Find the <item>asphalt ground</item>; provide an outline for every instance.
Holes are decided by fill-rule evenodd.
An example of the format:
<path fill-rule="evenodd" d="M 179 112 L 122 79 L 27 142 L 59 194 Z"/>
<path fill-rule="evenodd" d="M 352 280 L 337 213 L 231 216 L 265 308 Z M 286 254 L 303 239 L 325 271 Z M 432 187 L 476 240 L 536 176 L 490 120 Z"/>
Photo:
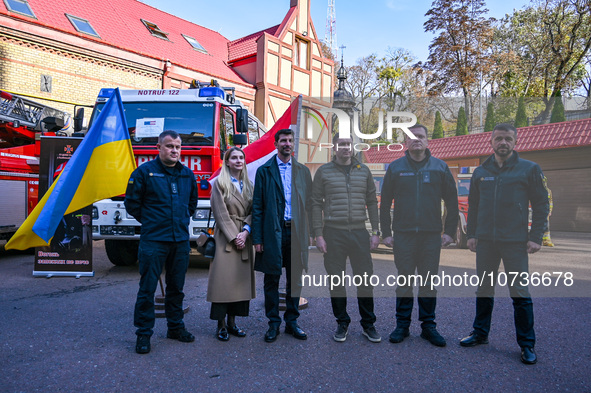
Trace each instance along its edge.
<path fill-rule="evenodd" d="M 392 344 L 386 339 L 395 326 L 393 288 L 380 289 L 375 300 L 376 326 L 382 337 L 382 343 L 371 343 L 362 336 L 355 298 L 349 302 L 349 312 L 353 320 L 346 343 L 336 343 L 332 338 L 336 326 L 328 297 L 308 297 L 309 307 L 301 312 L 300 325 L 308 334 L 308 340 L 300 341 L 282 332 L 277 341 L 270 344 L 262 340 L 268 325 L 264 313 L 261 275 L 257 274 L 257 298 L 251 302 L 251 316 L 237 321 L 249 334 L 244 338 L 231 337 L 230 342 L 220 342 L 214 337 L 216 322 L 209 320 L 209 305 L 206 301 L 207 273 L 195 260 L 187 274 L 185 304 L 191 307 L 185 318 L 186 327 L 197 337 L 194 343 L 183 343 L 166 338 L 166 320 L 157 319 L 151 354 L 136 355 L 133 321 L 133 309 L 139 278 L 137 267 L 115 267 L 107 260 L 102 242 L 94 242 L 94 277 L 32 278 L 33 255 L 0 250 L 0 392 L 265 392 L 295 392 L 430 391 L 511 391 L 522 392 L 589 391 L 591 383 L 591 346 L 586 329 L 591 325 L 591 292 L 584 293 L 589 283 L 591 234 L 552 233 L 556 248 L 545 248 L 530 259 L 530 265 L 546 269 L 572 270 L 578 290 L 566 289 L 534 298 L 538 364 L 529 367 L 521 363 L 515 337 L 512 306 L 505 287 L 498 290 L 489 344 L 471 348 L 459 347 L 458 340 L 470 333 L 475 304 L 473 295 L 450 291 L 438 299 L 437 314 L 438 330 L 449 342 L 446 348 L 436 348 L 420 337 L 420 328 L 416 318 L 416 302 L 410 337 L 400 344 Z M 474 271 L 474 253 L 453 248 L 442 251 L 441 268 L 451 272 Z M 383 248 L 374 255 L 375 271 L 381 274 L 396 273 L 391 255 Z M 322 265 L 321 255 L 313 253 L 310 262 L 312 271 Z"/>

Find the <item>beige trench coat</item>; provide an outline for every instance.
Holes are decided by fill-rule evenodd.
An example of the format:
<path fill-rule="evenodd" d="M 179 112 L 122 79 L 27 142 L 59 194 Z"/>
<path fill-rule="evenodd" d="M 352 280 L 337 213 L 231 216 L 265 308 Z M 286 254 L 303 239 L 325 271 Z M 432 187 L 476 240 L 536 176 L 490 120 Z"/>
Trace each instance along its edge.
<path fill-rule="evenodd" d="M 232 192 L 229 202 L 225 203 L 223 196 L 216 183 L 212 188 L 211 203 L 214 217 L 216 221 L 214 235 L 216 246 L 215 256 L 209 270 L 209 275 L 207 297 L 207 302 L 226 303 L 255 299 L 255 288 L 253 250 L 251 236 L 247 237 L 246 247 L 239 251 L 233 242 L 245 224 L 251 225 L 251 207 L 246 202 L 236 187 L 232 186 Z"/>

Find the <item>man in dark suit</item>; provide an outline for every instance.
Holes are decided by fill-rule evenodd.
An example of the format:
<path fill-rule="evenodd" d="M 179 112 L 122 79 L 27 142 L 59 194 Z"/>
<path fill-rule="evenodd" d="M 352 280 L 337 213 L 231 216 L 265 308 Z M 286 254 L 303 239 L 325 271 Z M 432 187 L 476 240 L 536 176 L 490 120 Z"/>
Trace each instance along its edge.
<path fill-rule="evenodd" d="M 275 146 L 278 153 L 257 169 L 253 200 L 252 223 L 252 234 L 256 252 L 255 269 L 264 273 L 265 316 L 269 319 L 269 328 L 264 338 L 267 343 L 277 340 L 281 323 L 279 312 L 279 283 L 283 266 L 286 271 L 286 310 L 284 316 L 286 324 L 285 332 L 301 340 L 307 339 L 307 335 L 297 324 L 302 269 L 307 269 L 309 234 L 307 212 L 310 206 L 312 180 L 309 169 L 296 161 L 292 154 L 295 133 L 289 129 L 278 130 L 275 136 Z"/>

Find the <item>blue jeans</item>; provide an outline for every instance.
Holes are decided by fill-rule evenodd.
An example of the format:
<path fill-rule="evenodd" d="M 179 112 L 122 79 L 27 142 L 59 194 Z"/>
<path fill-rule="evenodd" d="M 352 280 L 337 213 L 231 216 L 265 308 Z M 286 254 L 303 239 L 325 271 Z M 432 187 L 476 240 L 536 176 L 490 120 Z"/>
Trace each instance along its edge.
<path fill-rule="evenodd" d="M 137 335 L 152 335 L 155 322 L 154 296 L 162 270 L 166 267 L 165 311 L 168 329 L 173 330 L 184 328 L 182 303 L 184 298 L 183 290 L 186 272 L 188 267 L 190 246 L 188 241 L 176 242 L 164 242 L 144 240 L 140 240 L 138 256 L 139 260 L 139 271 L 141 276 L 134 314 L 134 323 Z"/>

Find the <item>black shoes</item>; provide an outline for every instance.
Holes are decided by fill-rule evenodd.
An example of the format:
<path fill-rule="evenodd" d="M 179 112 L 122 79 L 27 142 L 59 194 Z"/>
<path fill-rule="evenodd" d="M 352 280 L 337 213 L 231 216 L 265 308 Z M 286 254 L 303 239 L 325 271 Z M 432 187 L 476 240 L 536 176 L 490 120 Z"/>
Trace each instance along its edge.
<path fill-rule="evenodd" d="M 445 347 L 446 345 L 446 341 L 438 332 L 435 327 L 425 327 L 427 328 L 423 328 L 420 337 L 429 341 L 432 345 L 440 347 Z"/>
<path fill-rule="evenodd" d="M 460 345 L 464 347 L 472 347 L 478 345 L 484 344 L 488 344 L 488 339 L 486 336 L 482 336 L 478 334 L 474 331 L 472 331 L 470 335 L 460 340 Z"/>
<path fill-rule="evenodd" d="M 246 336 L 246 332 L 240 328 L 235 325 L 233 326 L 228 326 L 227 328 L 227 332 L 232 335 L 238 337 L 244 337 Z"/>
<path fill-rule="evenodd" d="M 264 341 L 270 343 L 276 341 L 277 338 L 280 333 L 279 329 L 280 328 L 271 326 L 265 334 L 264 339 Z"/>
<path fill-rule="evenodd" d="M 389 341 L 393 343 L 398 343 L 402 342 L 405 338 L 409 336 L 409 329 L 407 328 L 398 327 L 390 334 L 389 339 Z"/>
<path fill-rule="evenodd" d="M 521 359 L 522 363 L 529 365 L 535 364 L 537 361 L 537 357 L 533 347 L 522 347 L 521 355 Z"/>
<path fill-rule="evenodd" d="M 228 331 L 227 328 L 223 327 L 217 330 L 217 332 L 216 336 L 218 340 L 223 341 L 228 341 L 229 339 Z"/>
<path fill-rule="evenodd" d="M 300 340 L 306 340 L 307 338 L 307 334 L 296 324 L 292 324 L 294 325 L 286 325 L 285 330 L 285 334 L 290 334 L 294 337 Z"/>
<path fill-rule="evenodd" d="M 363 330 L 362 335 L 366 337 L 370 342 L 377 343 L 381 342 L 381 337 L 378 333 L 375 327 L 373 325 Z"/>
<path fill-rule="evenodd" d="M 175 339 L 182 342 L 193 342 L 196 338 L 184 328 L 180 328 L 182 329 L 168 330 L 167 333 L 167 338 L 171 339 Z"/>
<path fill-rule="evenodd" d="M 183 342 L 193 342 L 196 338 L 184 328 L 180 329 L 172 330 L 167 330 L 167 338 L 174 339 Z M 141 334 L 137 336 L 136 347 L 135 349 L 137 354 L 146 354 L 150 352 L 151 348 L 150 340 L 151 336 Z"/>
<path fill-rule="evenodd" d="M 348 332 L 348 325 L 345 323 L 340 323 L 338 326 L 336 331 L 333 337 L 334 340 L 338 342 L 344 342 L 346 339 Z"/>
<path fill-rule="evenodd" d="M 135 349 L 137 354 L 145 354 L 149 353 L 151 349 L 150 340 L 150 336 L 148 335 L 138 335 L 137 338 L 136 345 Z"/>

